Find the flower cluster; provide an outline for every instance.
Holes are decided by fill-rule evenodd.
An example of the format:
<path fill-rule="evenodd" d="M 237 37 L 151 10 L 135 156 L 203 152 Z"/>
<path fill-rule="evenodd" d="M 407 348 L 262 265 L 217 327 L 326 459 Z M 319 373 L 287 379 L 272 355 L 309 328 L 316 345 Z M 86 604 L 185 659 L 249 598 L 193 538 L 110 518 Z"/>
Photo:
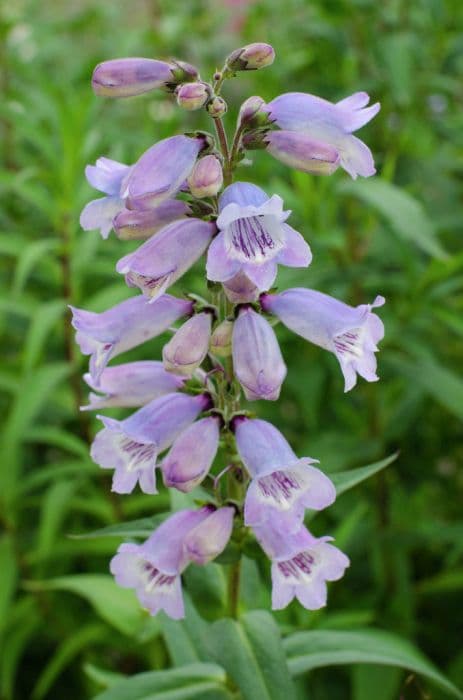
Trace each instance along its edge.
<path fill-rule="evenodd" d="M 309 94 L 287 92 L 268 103 L 256 96 L 242 104 L 231 148 L 221 120 L 227 106 L 220 94 L 223 82 L 243 70 L 258 70 L 274 62 L 273 47 L 258 42 L 234 51 L 209 83 L 202 80 L 194 67 L 183 62 L 133 58 L 108 61 L 96 66 L 92 83 L 96 95 L 124 98 L 160 88 L 175 95 L 178 105 L 187 110 L 205 109 L 214 121 L 217 137 L 201 132 L 173 136 L 157 142 L 130 166 L 103 157 L 85 170 L 89 183 L 104 195 L 86 205 L 80 218 L 83 229 L 98 229 L 105 239 L 113 229 L 119 239 L 144 241 L 140 246 L 117 262 L 116 269 L 139 293 L 100 314 L 72 307 L 76 339 L 83 353 L 90 356 L 89 371 L 84 378 L 92 390 L 86 410 L 125 407 L 138 409 L 122 421 L 99 414 L 103 426 L 91 446 L 92 459 L 102 468 L 113 470 L 112 490 L 126 495 L 138 487 L 146 494 L 157 493 L 157 471 L 166 486 L 187 493 L 202 484 L 200 508 L 179 511 L 167 517 L 144 544 L 122 543 L 110 565 L 119 585 L 135 589 L 141 604 L 153 614 L 162 609 L 174 619 L 184 615 L 180 576 L 189 564 L 204 565 L 222 553 L 231 538 L 240 545 L 253 535 L 271 561 L 274 610 L 284 607 L 295 597 L 311 611 L 326 604 L 326 582 L 341 578 L 350 561 L 327 537 L 315 538 L 304 525 L 305 509 L 322 510 L 334 502 L 336 494 L 333 484 L 310 457 L 297 457 L 279 429 L 242 408 L 241 392 L 248 401 L 278 399 L 287 370 L 273 326 L 278 321 L 306 339 L 336 355 L 348 392 L 356 383 L 357 375 L 375 382 L 377 344 L 384 334 L 382 323 L 373 310 L 385 302 L 382 297 L 354 308 L 317 290 L 298 288 L 272 293 L 279 266 L 307 268 L 313 257 L 305 238 L 288 223 L 290 214 L 278 194 L 269 194 L 250 182 L 233 182 L 233 172 L 248 149 L 262 148 L 287 165 L 313 174 L 330 175 L 340 166 L 354 178 L 375 173 L 370 149 L 351 133 L 365 124 L 378 112 L 379 104 L 368 107 L 369 95 L 359 92 L 335 104 Z M 172 296 L 166 291 L 205 254 L 209 298 Z M 107 365 L 116 356 L 166 332 L 172 332 L 159 360 Z M 219 448 L 226 459 L 225 467 L 214 465 Z"/>

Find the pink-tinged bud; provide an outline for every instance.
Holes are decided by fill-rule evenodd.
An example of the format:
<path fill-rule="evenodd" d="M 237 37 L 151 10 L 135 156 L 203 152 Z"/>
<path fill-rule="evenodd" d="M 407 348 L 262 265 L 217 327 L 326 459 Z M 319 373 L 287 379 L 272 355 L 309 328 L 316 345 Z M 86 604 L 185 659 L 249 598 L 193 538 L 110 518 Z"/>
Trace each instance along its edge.
<path fill-rule="evenodd" d="M 248 303 L 255 302 L 259 297 L 259 289 L 247 276 L 244 272 L 239 272 L 237 275 L 223 283 L 224 290 L 227 297 L 233 304 Z"/>
<path fill-rule="evenodd" d="M 227 111 L 227 104 L 224 99 L 218 96 L 214 96 L 207 104 L 207 110 L 210 116 L 215 119 L 222 117 Z"/>
<path fill-rule="evenodd" d="M 207 354 L 209 347 L 211 328 L 211 315 L 205 311 L 194 316 L 181 326 L 169 342 L 164 347 L 162 353 L 165 370 L 184 376 L 191 376 L 195 369 L 200 366 Z"/>
<path fill-rule="evenodd" d="M 177 220 L 185 217 L 191 213 L 189 206 L 184 202 L 180 200 L 165 200 L 153 209 L 139 210 L 124 209 L 116 215 L 113 221 L 114 230 L 119 239 L 124 240 L 144 240 L 152 236 L 165 226 Z"/>
<path fill-rule="evenodd" d="M 330 175 L 340 166 L 340 156 L 336 147 L 315 140 L 305 133 L 280 130 L 267 132 L 264 139 L 267 144 L 267 151 L 277 159 L 290 167 L 312 174 Z"/>
<path fill-rule="evenodd" d="M 191 82 L 180 85 L 177 89 L 176 93 L 178 105 L 186 110 L 193 111 L 199 109 L 204 106 L 210 96 L 210 89 L 206 84 L 199 82 Z"/>
<path fill-rule="evenodd" d="M 135 96 L 167 85 L 173 78 L 172 74 L 173 66 L 168 63 L 152 59 L 138 58 L 122 58 L 103 62 L 96 66 L 92 78 L 92 86 L 96 95 L 101 96 L 117 98 Z"/>
<path fill-rule="evenodd" d="M 265 103 L 261 97 L 257 96 L 252 96 L 243 103 L 240 108 L 237 124 L 238 128 L 247 127 L 254 127 L 261 126 L 269 122 L 268 115 L 266 112 L 261 111 Z"/>
<path fill-rule="evenodd" d="M 213 354 L 220 357 L 229 357 L 232 353 L 232 342 L 233 322 L 228 320 L 224 320 L 217 326 L 212 334 L 210 344 L 210 349 Z"/>
<path fill-rule="evenodd" d="M 226 62 L 228 67 L 233 71 L 250 70 L 255 70 L 263 68 L 272 64 L 275 57 L 275 52 L 272 46 L 268 44 L 259 42 L 250 44 L 235 51 L 228 57 Z"/>
<path fill-rule="evenodd" d="M 269 400 L 277 400 L 279 396 L 281 387 L 287 372 L 275 334 L 272 328 L 265 318 L 254 311 L 251 307 L 241 309 L 238 317 L 234 324 L 232 340 L 234 370 L 248 400 L 264 399 Z"/>
<path fill-rule="evenodd" d="M 184 539 L 184 549 L 185 553 L 190 560 L 199 565 L 205 565 L 219 555 L 225 548 L 231 536 L 235 511 L 232 507 L 224 507 L 215 511 L 190 531 Z"/>
<path fill-rule="evenodd" d="M 211 197 L 216 195 L 221 189 L 223 185 L 223 172 L 220 160 L 215 155 L 209 154 L 197 161 L 191 174 L 188 179 L 188 184 L 192 195 L 198 198 Z"/>
<path fill-rule="evenodd" d="M 185 493 L 192 491 L 195 487 L 201 483 L 208 473 L 214 460 L 219 445 L 219 416 L 209 416 L 194 423 L 177 438 L 162 464 L 162 470 L 164 478 L 164 482 L 167 487 L 173 487 Z"/>
<path fill-rule="evenodd" d="M 198 69 L 194 66 L 190 64 L 183 61 L 177 60 L 172 60 L 173 67 L 172 70 L 173 76 L 176 84 L 187 82 L 199 80 L 199 73 Z"/>

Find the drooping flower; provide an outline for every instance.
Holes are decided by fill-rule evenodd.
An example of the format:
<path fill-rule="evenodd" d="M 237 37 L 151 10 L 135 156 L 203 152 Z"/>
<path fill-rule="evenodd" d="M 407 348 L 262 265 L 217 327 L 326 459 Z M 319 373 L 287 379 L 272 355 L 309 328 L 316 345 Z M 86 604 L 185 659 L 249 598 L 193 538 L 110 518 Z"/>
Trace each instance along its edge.
<path fill-rule="evenodd" d="M 257 313 L 250 307 L 242 307 L 234 324 L 232 339 L 232 345 L 233 365 L 235 374 L 243 389 L 246 397 L 250 401 L 259 399 L 274 400 L 278 399 L 281 387 L 287 372 L 275 334 L 272 328 L 264 317 Z"/>
<path fill-rule="evenodd" d="M 205 506 L 197 510 L 185 510 L 177 512 L 160 525 L 150 537 L 142 544 L 125 543 L 120 546 L 110 565 L 111 572 L 119 586 L 134 589 L 141 604 L 154 616 L 161 610 L 174 619 L 184 618 L 184 608 L 181 584 L 181 574 L 191 562 L 202 565 L 219 555 L 225 547 L 230 536 L 233 522 L 233 509 L 228 507 L 216 510 L 210 506 Z"/>
<path fill-rule="evenodd" d="M 100 375 L 110 359 L 166 331 L 176 320 L 192 312 L 193 305 L 191 301 L 179 299 L 167 294 L 159 298 L 155 304 L 148 304 L 143 296 L 132 297 L 101 313 L 97 313 L 70 306 L 73 315 L 72 324 L 76 330 L 76 340 L 83 354 L 90 355 L 90 372 L 93 382 L 98 385 Z"/>
<path fill-rule="evenodd" d="M 128 285 L 139 287 L 145 296 L 152 302 L 156 299 L 194 264 L 204 252 L 209 244 L 216 230 L 214 223 L 191 218 L 174 222 L 164 228 L 155 236 L 144 243 L 134 252 L 127 255 L 117 262 L 116 269 L 119 273 L 124 274 Z"/>
<path fill-rule="evenodd" d="M 368 107 L 369 95 L 365 92 L 355 93 L 335 104 L 310 94 L 296 92 L 282 94 L 267 104 L 265 110 L 269 113 L 269 118 L 285 131 L 303 133 L 320 142 L 333 147 L 338 151 L 341 165 L 354 179 L 359 175 L 367 177 L 376 173 L 370 149 L 352 133 L 366 124 L 377 114 L 380 108 L 379 102 Z"/>
<path fill-rule="evenodd" d="M 339 152 L 335 147 L 317 140 L 311 135 L 304 133 L 285 130 L 267 132 L 263 138 L 267 148 L 267 152 L 286 165 L 301 171 L 317 175 L 330 175 L 340 166 Z"/>
<path fill-rule="evenodd" d="M 293 532 L 301 526 L 306 508 L 321 510 L 333 503 L 336 496 L 335 488 L 329 478 L 312 465 L 317 461 L 310 458 L 299 459 L 281 433 L 268 421 L 238 417 L 233 421 L 238 451 L 245 466 L 252 478 L 245 498 L 245 524 L 252 526 L 262 526 L 268 521 L 281 532 Z"/>
<path fill-rule="evenodd" d="M 333 538 L 327 537 L 316 538 L 303 526 L 295 533 L 281 533 L 269 522 L 262 526 L 253 528 L 257 539 L 266 553 L 272 561 L 272 609 L 278 610 L 284 608 L 296 597 L 303 606 L 310 610 L 316 610 L 326 605 L 327 597 L 326 581 L 340 580 L 350 563 L 348 557 L 330 543 Z"/>
<path fill-rule="evenodd" d="M 162 353 L 164 366 L 167 371 L 188 377 L 201 365 L 208 352 L 211 333 L 211 314 L 206 312 L 202 312 L 193 316 L 180 327 L 169 341 L 164 347 Z"/>
<path fill-rule="evenodd" d="M 84 379 L 91 389 L 100 393 L 89 392 L 89 405 L 82 407 L 81 410 L 93 410 L 112 407 L 140 407 L 165 394 L 174 392 L 182 387 L 184 383 L 184 379 L 165 371 L 163 363 L 158 361 L 138 361 L 107 367 L 103 370 L 97 383 L 92 378 L 90 373 L 84 374 Z"/>
<path fill-rule="evenodd" d="M 158 455 L 172 444 L 176 437 L 192 423 L 200 413 L 210 405 L 210 397 L 206 394 L 191 396 L 181 393 L 172 393 L 155 399 L 124 420 L 120 421 L 103 416 L 98 416 L 105 426 L 96 436 L 91 446 L 91 457 L 103 469 L 115 469 L 112 486 L 112 490 L 118 493 L 131 493 L 138 481 L 143 492 L 150 494 L 156 493 L 155 469 Z"/>
<path fill-rule="evenodd" d="M 125 208 L 125 198 L 126 182 L 131 170 L 130 166 L 125 165 L 116 161 L 103 157 L 97 160 L 95 166 L 88 165 L 85 170 L 86 178 L 90 185 L 107 196 L 93 200 L 84 207 L 80 216 L 80 225 L 85 230 L 99 229 L 102 237 L 106 240 L 113 226 L 113 219 Z"/>
<path fill-rule="evenodd" d="M 207 278 L 214 281 L 225 282 L 243 272 L 260 290 L 268 290 L 275 280 L 278 264 L 294 267 L 307 267 L 311 261 L 310 248 L 302 236 L 285 222 L 291 212 L 283 211 L 283 202 L 277 194 L 270 198 L 258 187 L 250 183 L 238 182 L 226 187 L 219 200 L 219 215 L 217 222 L 219 233 L 209 247 L 207 261 Z"/>
<path fill-rule="evenodd" d="M 275 295 L 262 295 L 261 300 L 262 308 L 275 315 L 291 330 L 313 343 L 334 353 L 339 361 L 345 380 L 345 391 L 352 389 L 357 382 L 357 373 L 369 382 L 378 380 L 375 353 L 378 349 L 376 344 L 384 337 L 384 325 L 376 314 L 372 313 L 372 309 L 383 305 L 385 301 L 382 296 L 377 296 L 373 303 L 352 307 L 332 297 L 317 291 L 303 288 L 294 288 Z"/>
<path fill-rule="evenodd" d="M 218 448 L 219 440 L 220 419 L 216 416 L 208 416 L 194 423 L 182 433 L 175 441 L 161 465 L 165 486 L 172 487 L 184 492 L 189 492 L 204 480 L 211 467 Z"/>

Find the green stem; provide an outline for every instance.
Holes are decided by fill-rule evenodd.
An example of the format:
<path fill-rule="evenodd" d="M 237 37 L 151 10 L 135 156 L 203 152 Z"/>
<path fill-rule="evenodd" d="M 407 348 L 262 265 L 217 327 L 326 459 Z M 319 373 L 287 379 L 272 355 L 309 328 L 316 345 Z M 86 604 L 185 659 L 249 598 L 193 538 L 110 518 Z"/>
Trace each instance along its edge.
<path fill-rule="evenodd" d="M 240 558 L 230 566 L 228 581 L 228 610 L 230 617 L 237 619 L 238 614 L 240 586 L 241 568 L 241 558 Z"/>
<path fill-rule="evenodd" d="M 214 119 L 214 123 L 220 146 L 222 154 L 224 158 L 224 165 L 223 169 L 224 175 L 224 182 L 225 186 L 231 183 L 232 176 L 231 167 L 230 155 L 227 137 L 221 118 Z"/>

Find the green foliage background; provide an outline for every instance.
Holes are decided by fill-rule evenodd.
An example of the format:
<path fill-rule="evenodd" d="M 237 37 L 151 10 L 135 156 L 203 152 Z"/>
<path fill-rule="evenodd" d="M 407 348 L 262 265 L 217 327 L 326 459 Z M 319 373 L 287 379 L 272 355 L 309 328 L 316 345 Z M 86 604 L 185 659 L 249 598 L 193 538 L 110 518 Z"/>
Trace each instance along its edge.
<path fill-rule="evenodd" d="M 0 323 L 3 334 L 0 373 L 2 421 L 0 577 L 0 696 L 2 700 L 91 699 L 120 675 L 173 667 L 173 676 L 159 676 L 150 698 L 237 697 L 234 659 L 243 673 L 242 697 L 288 697 L 279 634 L 294 636 L 285 642 L 300 698 L 340 700 L 445 698 L 445 692 L 415 673 L 421 666 L 408 662 L 409 674 L 388 666 L 352 665 L 304 674 L 311 666 L 290 656 L 309 646 L 308 630 L 316 650 L 328 643 L 322 632 L 339 630 L 332 643 L 356 650 L 356 630 L 374 625 L 414 641 L 459 687 L 463 687 L 463 604 L 462 434 L 463 266 L 461 213 L 463 126 L 463 9 L 459 0 L 284 0 L 228 3 L 209 0 L 133 2 L 17 0 L 0 8 L 0 63 L 1 99 Z M 383 293 L 386 334 L 379 357 L 380 384 L 362 383 L 346 396 L 334 358 L 278 327 L 289 371 L 279 403 L 258 406 L 260 415 L 277 423 L 299 454 L 315 456 L 329 474 L 375 462 L 399 449 L 399 457 L 392 465 L 345 495 L 312 525 L 316 534 L 332 533 L 353 562 L 344 579 L 331 587 L 328 609 L 311 614 L 295 604 L 273 617 L 249 610 L 269 609 L 269 569 L 259 560 L 246 558 L 243 580 L 243 627 L 226 619 L 210 627 L 210 620 L 224 615 L 223 582 L 218 565 L 190 571 L 186 578 L 190 611 L 187 624 L 145 618 L 130 591 L 115 590 L 107 576 L 108 562 L 121 538 L 71 539 L 67 536 L 153 515 L 169 508 L 169 495 L 119 497 L 110 494 L 110 478 L 89 461 L 87 443 L 97 428 L 96 420 L 77 409 L 86 399 L 80 376 L 86 366 L 72 340 L 67 303 L 100 311 L 127 297 L 127 288 L 114 270 L 115 261 L 134 246 L 111 239 L 104 243 L 96 232 L 82 233 L 78 224 L 80 209 L 94 195 L 84 180 L 84 166 L 103 154 L 130 164 L 155 141 L 185 128 L 210 127 L 201 115 L 181 113 L 163 93 L 119 102 L 94 98 L 88 82 L 96 62 L 125 55 L 174 56 L 199 64 L 205 77 L 232 49 L 255 40 L 270 41 L 278 55 L 273 68 L 241 76 L 226 87 L 232 125 L 241 100 L 253 93 L 268 99 L 287 90 L 302 90 L 334 100 L 364 89 L 383 105 L 379 116 L 359 134 L 374 151 L 379 176 L 353 183 L 343 171 L 324 179 L 291 172 L 263 153 L 255 153 L 252 172 L 243 165 L 238 174 L 282 195 L 293 212 L 291 223 L 306 234 L 315 256 L 309 271 L 281 270 L 279 287 L 309 285 L 357 305 Z M 252 663 L 262 666 L 256 629 L 265 637 L 276 677 L 264 668 L 265 690 L 245 684 L 255 680 Z M 202 265 L 179 282 L 176 291 L 203 291 Z M 163 338 L 130 352 L 131 359 L 157 358 Z M 235 636 L 246 633 L 252 659 L 235 655 Z M 219 666 L 182 668 L 197 661 L 223 664 L 228 676 L 226 692 Z M 378 660 L 390 663 L 386 641 Z M 149 697 L 121 690 L 117 698 Z M 222 644 L 229 664 L 216 655 Z"/>

